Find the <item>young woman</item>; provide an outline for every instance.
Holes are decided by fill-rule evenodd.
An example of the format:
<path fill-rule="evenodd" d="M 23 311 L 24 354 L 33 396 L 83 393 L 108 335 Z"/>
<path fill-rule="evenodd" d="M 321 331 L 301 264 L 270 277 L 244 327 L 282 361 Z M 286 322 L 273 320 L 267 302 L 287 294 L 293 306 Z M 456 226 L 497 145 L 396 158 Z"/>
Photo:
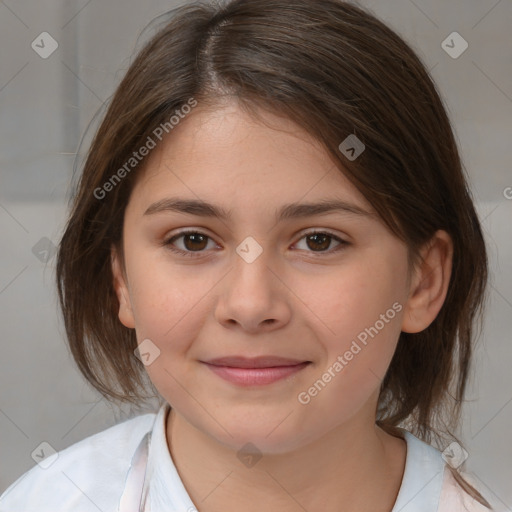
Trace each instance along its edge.
<path fill-rule="evenodd" d="M 132 418 L 65 449 L 45 468 L 37 466 L 12 484 L 0 501 L 1 511 L 246 511 L 447 512 L 489 510 L 490 504 L 460 473 L 465 453 L 450 431 L 457 427 L 473 351 L 475 318 L 483 302 L 487 278 L 486 248 L 449 120 L 436 87 L 420 59 L 399 36 L 365 9 L 338 0 L 235 0 L 221 4 L 191 3 L 175 10 L 137 56 L 114 95 L 88 153 L 58 256 L 57 281 L 69 344 L 80 371 L 103 396 L 113 401 L 143 403 L 148 386 L 160 397 L 160 411 Z"/>

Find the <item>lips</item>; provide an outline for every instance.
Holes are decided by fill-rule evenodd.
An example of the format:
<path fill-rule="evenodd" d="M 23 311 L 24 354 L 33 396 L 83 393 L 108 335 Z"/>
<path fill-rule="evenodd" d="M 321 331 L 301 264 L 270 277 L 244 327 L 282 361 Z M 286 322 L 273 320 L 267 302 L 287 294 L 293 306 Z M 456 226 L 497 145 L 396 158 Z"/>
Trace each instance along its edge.
<path fill-rule="evenodd" d="M 295 359 L 284 358 L 272 356 L 264 356 L 256 358 L 247 358 L 234 356 L 214 359 L 204 363 L 207 368 L 216 375 L 226 381 L 237 386 L 243 387 L 256 388 L 274 383 L 280 381 L 284 381 L 298 373 L 309 365 L 312 361 L 302 361 Z"/>
<path fill-rule="evenodd" d="M 211 365 L 218 366 L 222 366 L 236 368 L 261 368 L 284 367 L 290 367 L 300 365 L 311 361 L 296 359 L 279 357 L 277 356 L 261 356 L 253 358 L 249 358 L 242 356 L 228 356 L 226 357 L 212 359 L 204 362 Z"/>

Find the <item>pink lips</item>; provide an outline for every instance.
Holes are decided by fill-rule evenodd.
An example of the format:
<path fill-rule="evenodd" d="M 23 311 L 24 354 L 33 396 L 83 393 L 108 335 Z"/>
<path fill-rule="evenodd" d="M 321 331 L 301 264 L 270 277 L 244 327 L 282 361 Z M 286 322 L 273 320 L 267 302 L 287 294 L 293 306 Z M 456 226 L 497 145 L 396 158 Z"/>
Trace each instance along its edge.
<path fill-rule="evenodd" d="M 240 356 L 227 357 L 214 359 L 204 362 L 215 374 L 228 381 L 241 386 L 250 386 L 270 384 L 289 376 L 301 370 L 311 362 L 272 356 L 262 356 L 254 358 L 247 358 Z"/>

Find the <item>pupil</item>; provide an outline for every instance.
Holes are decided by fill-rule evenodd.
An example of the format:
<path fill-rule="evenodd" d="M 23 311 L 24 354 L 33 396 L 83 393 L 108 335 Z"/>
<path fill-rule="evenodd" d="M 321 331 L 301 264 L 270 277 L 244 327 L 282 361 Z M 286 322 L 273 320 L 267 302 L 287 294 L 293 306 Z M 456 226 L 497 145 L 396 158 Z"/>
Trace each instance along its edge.
<path fill-rule="evenodd" d="M 192 244 L 197 243 L 201 244 L 201 238 L 203 239 L 202 241 L 204 245 L 204 236 L 200 234 L 189 234 L 185 236 L 185 244 L 189 250 L 194 248 L 194 246 L 190 247 L 187 245 L 190 245 L 186 243 L 187 240 L 191 240 Z M 205 247 L 198 247 L 196 244 L 195 249 L 201 249 Z"/>
<path fill-rule="evenodd" d="M 308 237 L 309 241 L 313 240 L 314 243 L 319 243 L 315 240 L 319 237 L 323 239 L 324 243 L 319 245 L 323 246 L 319 248 L 324 249 L 328 248 L 329 244 L 328 239 L 330 238 L 329 235 L 323 234 L 314 234 Z"/>

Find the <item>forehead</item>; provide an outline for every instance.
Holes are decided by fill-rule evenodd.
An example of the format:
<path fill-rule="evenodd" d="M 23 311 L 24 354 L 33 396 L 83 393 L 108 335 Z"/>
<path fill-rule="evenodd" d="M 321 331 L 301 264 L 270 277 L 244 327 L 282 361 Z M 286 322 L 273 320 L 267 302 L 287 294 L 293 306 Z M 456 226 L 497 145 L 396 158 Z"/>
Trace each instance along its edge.
<path fill-rule="evenodd" d="M 335 162 L 320 142 L 290 120 L 267 112 L 260 112 L 263 122 L 254 118 L 233 103 L 216 110 L 208 110 L 198 107 L 186 117 L 159 143 L 149 156 L 136 182 L 133 196 L 141 208 L 156 200 L 172 195 L 231 207 L 268 207 L 300 202 L 312 202 L 318 199 L 336 199 L 349 202 L 365 210 L 375 212 L 371 206 L 343 173 L 339 162 Z"/>

